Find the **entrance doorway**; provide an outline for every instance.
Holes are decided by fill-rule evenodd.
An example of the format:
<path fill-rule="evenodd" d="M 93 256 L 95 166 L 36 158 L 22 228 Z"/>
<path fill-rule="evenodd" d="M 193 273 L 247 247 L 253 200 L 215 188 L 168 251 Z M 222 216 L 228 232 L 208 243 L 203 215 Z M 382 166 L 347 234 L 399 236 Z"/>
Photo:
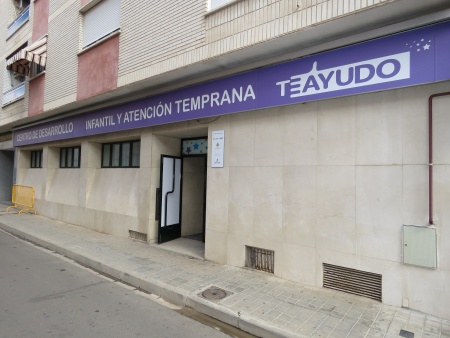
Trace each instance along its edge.
<path fill-rule="evenodd" d="M 12 193 L 13 178 L 14 166 L 14 151 L 6 150 L 2 150 L 0 153 L 0 202 L 11 203 Z"/>
<path fill-rule="evenodd" d="M 181 237 L 184 240 L 175 241 L 181 245 L 186 245 L 197 248 L 201 246 L 204 251 L 205 233 L 206 192 L 207 158 L 207 137 L 202 137 L 193 139 L 181 139 L 181 156 L 161 155 L 159 201 L 159 212 L 158 243 L 161 244 Z"/>

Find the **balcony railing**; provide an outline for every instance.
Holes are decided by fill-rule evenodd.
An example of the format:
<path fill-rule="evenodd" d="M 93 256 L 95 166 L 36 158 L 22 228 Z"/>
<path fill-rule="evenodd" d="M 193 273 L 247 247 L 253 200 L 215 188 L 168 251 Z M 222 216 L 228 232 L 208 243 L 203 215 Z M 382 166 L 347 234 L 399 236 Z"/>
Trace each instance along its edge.
<path fill-rule="evenodd" d="M 6 105 L 15 101 L 25 96 L 25 83 L 23 83 L 18 86 L 4 93 L 3 92 L 2 106 Z"/>
<path fill-rule="evenodd" d="M 14 34 L 20 27 L 28 21 L 29 17 L 29 7 L 30 6 L 26 7 L 12 23 L 8 26 L 7 31 L 7 38 L 8 38 Z"/>

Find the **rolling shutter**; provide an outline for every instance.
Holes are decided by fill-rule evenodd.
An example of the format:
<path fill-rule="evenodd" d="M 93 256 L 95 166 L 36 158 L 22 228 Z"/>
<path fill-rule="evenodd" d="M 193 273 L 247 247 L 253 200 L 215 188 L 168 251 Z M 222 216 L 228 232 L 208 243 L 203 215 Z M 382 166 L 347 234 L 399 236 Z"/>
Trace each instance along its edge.
<path fill-rule="evenodd" d="M 120 28 L 120 0 L 104 0 L 84 14 L 83 29 L 83 48 L 86 47 L 99 40 Z"/>

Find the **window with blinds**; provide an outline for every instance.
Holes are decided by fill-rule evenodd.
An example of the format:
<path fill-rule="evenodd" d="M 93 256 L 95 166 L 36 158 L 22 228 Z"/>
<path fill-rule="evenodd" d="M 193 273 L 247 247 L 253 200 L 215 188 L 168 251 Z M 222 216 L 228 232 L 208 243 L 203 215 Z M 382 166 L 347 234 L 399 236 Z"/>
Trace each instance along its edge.
<path fill-rule="evenodd" d="M 86 12 L 83 19 L 83 37 L 82 46 L 85 48 L 102 39 L 114 32 L 119 30 L 120 26 L 120 0 L 103 0 Z"/>
<path fill-rule="evenodd" d="M 238 0 L 209 0 L 209 11 L 213 11 L 220 8 L 237 1 Z"/>

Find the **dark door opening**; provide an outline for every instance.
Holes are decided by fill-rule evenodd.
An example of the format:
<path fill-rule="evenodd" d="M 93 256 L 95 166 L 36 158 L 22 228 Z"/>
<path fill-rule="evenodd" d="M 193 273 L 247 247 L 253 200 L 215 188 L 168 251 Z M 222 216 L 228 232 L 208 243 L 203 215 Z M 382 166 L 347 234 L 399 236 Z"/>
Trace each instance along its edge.
<path fill-rule="evenodd" d="M 0 151 L 0 202 L 5 202 L 10 203 L 12 196 L 13 175 L 14 169 L 14 151 L 6 150 L 4 151 Z"/>

